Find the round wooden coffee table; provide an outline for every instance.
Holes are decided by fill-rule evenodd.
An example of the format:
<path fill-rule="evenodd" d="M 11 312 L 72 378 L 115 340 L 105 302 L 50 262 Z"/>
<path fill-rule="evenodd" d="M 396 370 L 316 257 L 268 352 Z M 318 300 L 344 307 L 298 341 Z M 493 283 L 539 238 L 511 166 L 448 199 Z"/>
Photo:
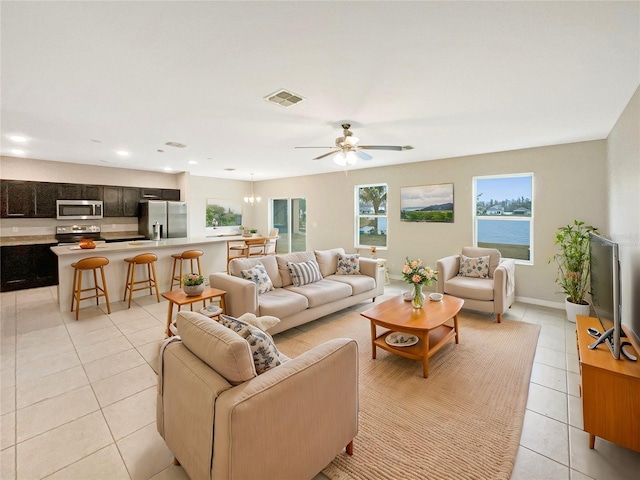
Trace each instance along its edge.
<path fill-rule="evenodd" d="M 371 337 L 372 359 L 376 359 L 376 348 L 381 348 L 397 355 L 416 360 L 423 360 L 423 377 L 428 378 L 428 366 L 429 358 L 436 353 L 450 340 L 455 338 L 455 343 L 459 344 L 459 332 L 457 315 L 465 302 L 461 299 L 446 294 L 441 301 L 426 301 L 422 309 L 414 309 L 410 301 L 404 301 L 403 296 L 395 297 L 361 313 L 362 316 L 370 320 L 371 326 Z M 392 346 L 387 343 L 386 338 L 397 331 L 417 336 L 419 341 L 412 345 L 400 347 Z M 391 330 L 378 336 L 376 326 Z M 453 325 L 446 325 L 448 320 L 453 320 Z"/>

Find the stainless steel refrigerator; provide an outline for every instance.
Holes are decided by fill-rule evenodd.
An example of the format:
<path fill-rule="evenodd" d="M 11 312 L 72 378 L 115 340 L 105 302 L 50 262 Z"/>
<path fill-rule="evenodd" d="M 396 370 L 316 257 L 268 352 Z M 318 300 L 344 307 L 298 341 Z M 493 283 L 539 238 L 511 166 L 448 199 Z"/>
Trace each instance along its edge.
<path fill-rule="evenodd" d="M 154 239 L 154 233 L 153 226 L 158 222 L 160 229 L 160 238 L 176 238 L 187 237 L 187 206 L 186 202 L 174 201 L 152 200 L 144 200 L 140 202 L 140 207 L 138 220 L 139 228 L 138 233 L 145 236 L 146 239 Z"/>

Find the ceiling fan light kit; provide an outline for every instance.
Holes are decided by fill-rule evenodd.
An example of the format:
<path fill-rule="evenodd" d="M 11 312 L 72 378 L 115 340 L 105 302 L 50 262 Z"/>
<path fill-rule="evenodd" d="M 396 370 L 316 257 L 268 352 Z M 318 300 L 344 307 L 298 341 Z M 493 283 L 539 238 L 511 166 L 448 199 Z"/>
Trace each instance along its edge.
<path fill-rule="evenodd" d="M 343 132 L 343 136 L 336 138 L 335 143 L 335 147 L 294 147 L 297 148 L 335 148 L 331 151 L 314 158 L 314 160 L 319 160 L 334 154 L 336 154 L 333 158 L 334 163 L 340 166 L 353 165 L 357 163 L 358 158 L 365 160 L 370 160 L 374 158 L 361 150 L 380 150 L 401 151 L 413 148 L 409 146 L 373 145 L 357 145 L 360 139 L 354 136 L 350 130 L 350 124 L 342 124 Z"/>

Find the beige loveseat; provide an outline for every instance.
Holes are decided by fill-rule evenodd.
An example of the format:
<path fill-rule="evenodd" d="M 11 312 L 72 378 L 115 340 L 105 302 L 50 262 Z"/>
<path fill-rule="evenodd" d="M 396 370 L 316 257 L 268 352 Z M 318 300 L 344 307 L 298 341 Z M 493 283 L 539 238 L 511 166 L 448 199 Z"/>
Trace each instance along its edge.
<path fill-rule="evenodd" d="M 342 338 L 329 341 L 271 368 L 257 376 L 249 342 L 238 333 L 196 312 L 179 312 L 177 318 L 179 335 L 166 340 L 161 347 L 158 384 L 157 428 L 178 463 L 182 465 L 191 480 L 214 479 L 311 479 L 345 449 L 351 454 L 358 427 L 358 371 L 357 344 L 354 340 Z"/>
<path fill-rule="evenodd" d="M 328 250 L 272 255 L 261 257 L 233 259 L 229 265 L 229 273 L 215 273 L 210 276 L 210 286 L 227 291 L 225 302 L 227 313 L 236 317 L 248 312 L 260 316 L 272 316 L 280 318 L 281 322 L 268 332 L 274 334 L 316 319 L 369 299 L 376 299 L 376 282 L 377 260 L 359 257 L 359 275 L 336 275 L 338 264 L 338 254 L 345 255 L 344 249 L 338 248 Z M 315 260 L 318 264 L 322 280 L 298 287 L 293 285 L 287 262 L 296 263 Z M 258 263 L 263 264 L 274 288 L 259 295 L 257 285 L 252 281 L 241 278 L 241 272 L 253 267 Z"/>
<path fill-rule="evenodd" d="M 437 292 L 458 297 L 464 300 L 464 309 L 474 310 L 489 313 L 495 313 L 497 317 L 497 323 L 501 323 L 501 317 L 513 303 L 515 298 L 515 259 L 502 259 L 499 250 L 490 248 L 474 247 L 463 247 L 461 254 L 468 258 L 475 259 L 489 256 L 488 277 L 480 278 L 466 276 L 460 273 L 460 263 L 461 255 L 453 255 L 439 259 L 436 264 L 436 268 L 439 273 L 437 284 Z"/>

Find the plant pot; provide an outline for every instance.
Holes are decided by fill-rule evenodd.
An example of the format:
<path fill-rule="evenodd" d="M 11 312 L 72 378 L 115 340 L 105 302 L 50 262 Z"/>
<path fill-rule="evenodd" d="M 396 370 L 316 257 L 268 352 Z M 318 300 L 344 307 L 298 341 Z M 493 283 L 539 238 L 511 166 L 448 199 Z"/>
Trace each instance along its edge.
<path fill-rule="evenodd" d="M 204 290 L 205 286 L 204 284 L 199 284 L 201 285 L 185 285 L 183 286 L 183 290 L 187 297 L 188 296 L 197 296 L 201 295 Z"/>
<path fill-rule="evenodd" d="M 589 316 L 590 310 L 590 306 L 588 303 L 584 305 L 572 303 L 566 297 L 565 302 L 565 307 L 567 316 L 567 320 L 572 323 L 576 323 L 576 315 Z"/>

